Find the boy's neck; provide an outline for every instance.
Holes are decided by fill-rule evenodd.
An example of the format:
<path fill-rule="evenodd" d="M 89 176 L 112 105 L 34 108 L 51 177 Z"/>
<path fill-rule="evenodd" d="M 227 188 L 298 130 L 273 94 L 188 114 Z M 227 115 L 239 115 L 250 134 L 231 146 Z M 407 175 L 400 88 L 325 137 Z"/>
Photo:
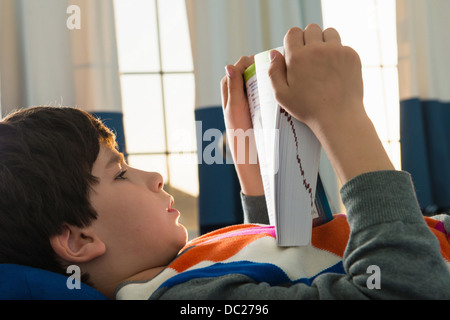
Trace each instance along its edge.
<path fill-rule="evenodd" d="M 122 280 L 114 282 L 107 281 L 109 279 L 102 279 L 106 281 L 103 281 L 94 281 L 96 289 L 98 290 L 108 298 L 114 300 L 116 291 L 119 285 L 125 282 L 136 281 L 147 281 L 152 279 L 157 276 L 160 272 L 167 267 L 156 267 L 154 268 L 148 269 L 140 272 L 132 276 Z"/>

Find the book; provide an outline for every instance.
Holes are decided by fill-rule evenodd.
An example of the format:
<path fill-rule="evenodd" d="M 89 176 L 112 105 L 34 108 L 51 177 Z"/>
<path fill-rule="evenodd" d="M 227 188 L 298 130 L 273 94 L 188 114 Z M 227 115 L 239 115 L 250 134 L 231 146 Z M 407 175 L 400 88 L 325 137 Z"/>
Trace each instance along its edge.
<path fill-rule="evenodd" d="M 325 191 L 318 172 L 319 166 L 321 147 L 320 143 L 308 126 L 294 118 L 276 102 L 268 73 L 268 69 L 270 65 L 269 50 L 255 55 L 255 63 L 246 70 L 244 75 L 257 152 L 264 189 L 270 224 L 275 226 L 278 246 L 303 246 L 311 243 L 312 227 L 322 224 L 332 219 L 332 215 Z M 284 53 L 283 48 L 277 48 L 282 54 Z"/>

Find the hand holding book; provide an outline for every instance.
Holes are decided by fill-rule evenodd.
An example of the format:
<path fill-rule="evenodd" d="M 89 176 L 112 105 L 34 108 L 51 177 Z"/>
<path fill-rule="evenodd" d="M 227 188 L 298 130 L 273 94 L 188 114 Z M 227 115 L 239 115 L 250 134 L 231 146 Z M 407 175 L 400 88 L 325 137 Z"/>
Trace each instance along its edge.
<path fill-rule="evenodd" d="M 237 129 L 250 134 L 253 127 L 249 109 L 247 96 L 244 90 L 245 86 L 243 76 L 245 70 L 254 63 L 254 59 L 251 55 L 250 57 L 243 57 L 234 65 L 228 65 L 225 67 L 227 75 L 221 80 L 222 99 L 222 103 L 225 123 L 227 131 L 227 142 L 230 148 L 235 166 L 243 193 L 248 196 L 258 196 L 264 194 L 259 164 L 257 161 L 250 163 L 250 153 L 256 154 L 256 150 L 250 150 L 250 148 L 255 146 L 255 142 L 247 141 L 249 142 L 241 145 L 244 148 L 238 149 L 236 138 L 233 134 Z M 243 156 L 243 160 L 238 161 L 238 156 Z M 254 140 L 253 135 L 248 138 Z"/>
<path fill-rule="evenodd" d="M 297 27 L 289 30 L 284 39 L 284 57 L 277 52 L 271 52 L 272 62 L 268 71 L 277 101 L 291 114 L 299 120 L 305 123 L 314 131 L 320 123 L 331 121 L 337 117 L 345 116 L 351 118 L 363 112 L 362 104 L 363 94 L 361 63 L 359 57 L 355 51 L 349 47 L 342 46 L 339 34 L 333 29 L 328 29 L 323 32 L 318 25 L 310 25 L 303 31 Z"/>
<path fill-rule="evenodd" d="M 324 148 L 340 180 L 344 183 L 359 174 L 372 171 L 394 169 L 364 108 L 361 63 L 359 57 L 353 49 L 341 45 L 339 34 L 333 28 L 322 31 L 318 25 L 309 25 L 304 31 L 294 27 L 286 34 L 281 52 L 275 51 L 258 54 L 255 59 L 256 71 L 249 68 L 245 71 L 246 84 L 249 104 L 245 102 L 244 83 L 241 78 L 244 69 L 251 64 L 253 57 L 244 57 L 235 66 L 227 66 L 228 75 L 222 82 L 224 112 L 227 128 L 265 128 L 278 130 L 279 136 L 263 134 L 264 138 L 255 134 L 260 162 L 256 165 L 235 164 L 242 187 L 251 186 L 248 190 L 255 190 L 252 181 L 256 181 L 256 190 L 261 190 L 261 177 L 257 172 L 259 168 L 262 173 L 262 180 L 271 222 L 276 226 L 280 245 L 290 245 L 307 244 L 311 226 L 311 213 L 317 212 L 322 203 L 328 204 L 317 174 L 318 152 L 320 145 Z M 234 151 L 233 157 L 236 162 L 236 145 L 230 144 Z M 252 126 L 249 122 L 249 108 Z M 269 167 L 269 174 L 263 173 Z M 267 109 L 262 105 L 271 105 Z"/>
<path fill-rule="evenodd" d="M 321 143 L 327 154 L 342 184 L 346 182 L 357 175 L 367 172 L 381 170 L 393 170 L 394 168 L 387 155 L 372 123 L 365 111 L 363 103 L 363 86 L 361 64 L 358 54 L 352 49 L 341 44 L 340 36 L 336 30 L 330 28 L 322 32 L 320 27 L 314 24 L 309 26 L 303 31 L 297 27 L 289 30 L 284 39 L 285 57 L 277 52 L 273 52 L 269 75 L 277 101 L 292 115 L 309 126 Z"/>

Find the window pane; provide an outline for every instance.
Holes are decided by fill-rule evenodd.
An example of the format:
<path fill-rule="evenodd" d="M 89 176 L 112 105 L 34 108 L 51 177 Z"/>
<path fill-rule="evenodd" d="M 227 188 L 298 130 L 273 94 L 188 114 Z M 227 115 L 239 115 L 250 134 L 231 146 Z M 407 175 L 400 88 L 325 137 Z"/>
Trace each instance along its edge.
<path fill-rule="evenodd" d="M 377 31 L 377 12 L 374 0 L 322 0 L 323 20 L 324 28 L 333 27 L 340 33 L 343 44 L 350 46 L 357 51 L 360 56 L 363 65 L 381 65 L 379 42 Z"/>
<path fill-rule="evenodd" d="M 363 68 L 364 94 L 364 103 L 366 111 L 368 115 L 372 121 L 379 135 L 381 140 L 388 140 L 387 132 L 387 128 L 385 106 L 385 96 L 383 91 L 383 87 L 382 72 L 380 68 Z"/>
<path fill-rule="evenodd" d="M 382 141 L 399 141 L 399 106 L 397 69 L 394 67 L 386 68 L 363 68 L 364 91 L 364 103 L 367 114 L 371 119 Z"/>
<path fill-rule="evenodd" d="M 169 151 L 173 152 L 186 151 L 196 151 L 196 145 L 195 118 L 194 112 L 195 106 L 195 95 L 194 76 L 191 74 L 168 74 L 163 76 L 164 82 L 164 93 L 167 122 L 168 146 Z"/>
<path fill-rule="evenodd" d="M 382 64 L 387 65 L 393 66 L 397 65 L 398 59 L 396 28 L 396 2 L 392 0 L 388 1 L 384 0 L 377 0 L 378 13 L 379 19 L 379 30 L 380 34 L 379 36 L 382 42 L 381 51 L 381 60 Z"/>
<path fill-rule="evenodd" d="M 114 0 L 116 23 L 116 28 L 119 63 L 119 67 L 122 72 L 160 71 L 158 44 L 155 9 L 155 0 Z"/>
<path fill-rule="evenodd" d="M 398 141 L 394 141 L 387 143 L 388 142 L 383 143 L 383 145 L 390 159 L 394 166 L 397 170 L 401 170 L 401 155 L 400 142 Z"/>
<path fill-rule="evenodd" d="M 126 132 L 127 153 L 146 152 L 165 152 L 164 124 L 162 102 L 162 92 L 160 79 L 160 75 L 121 75 L 122 99 L 124 118 L 124 125 Z"/>
<path fill-rule="evenodd" d="M 166 161 L 166 155 L 129 155 L 128 158 L 128 164 L 132 167 L 141 170 L 151 172 L 156 172 L 160 173 L 163 177 L 165 184 L 168 184 L 168 175 Z"/>
<path fill-rule="evenodd" d="M 198 184 L 197 155 L 194 153 L 190 154 L 175 154 L 169 155 L 169 162 L 171 173 L 171 179 L 170 183 L 172 187 L 176 188 L 192 196 L 198 196 L 199 188 Z"/>
<path fill-rule="evenodd" d="M 387 125 L 389 129 L 389 139 L 393 141 L 400 141 L 400 126 L 399 95 L 398 72 L 397 67 L 384 67 L 383 70 L 384 81 L 386 98 L 386 111 Z"/>
<path fill-rule="evenodd" d="M 162 67 L 163 71 L 192 71 L 193 69 L 192 57 L 188 25 L 185 4 L 185 0 L 162 0 L 158 1 L 161 47 L 162 63 Z"/>

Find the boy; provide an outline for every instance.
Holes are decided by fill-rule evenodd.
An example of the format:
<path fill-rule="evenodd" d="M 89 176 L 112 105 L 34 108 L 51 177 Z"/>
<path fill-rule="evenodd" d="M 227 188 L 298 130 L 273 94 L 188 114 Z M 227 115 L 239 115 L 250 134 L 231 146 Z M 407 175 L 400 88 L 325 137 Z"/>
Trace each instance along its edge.
<path fill-rule="evenodd" d="M 173 198 L 163 190 L 163 179 L 158 173 L 141 171 L 128 166 L 116 150 L 112 133 L 99 122 L 83 112 L 68 108 L 31 108 L 9 116 L 0 123 L 0 187 L 3 193 L 0 202 L 0 262 L 25 264 L 63 273 L 66 265 L 77 264 L 84 273 L 86 281 L 110 298 L 125 299 L 236 299 L 369 298 L 450 298 L 450 276 L 436 239 L 425 223 L 417 204 L 409 176 L 405 173 L 394 171 L 370 122 L 364 112 L 360 60 L 352 50 L 341 45 L 338 33 L 332 29 L 322 30 L 315 24 L 304 29 L 292 28 L 285 37 L 286 58 L 273 51 L 270 72 L 277 100 L 294 116 L 308 125 L 320 140 L 343 184 L 342 196 L 348 212 L 348 219 L 351 230 L 349 239 L 340 237 L 346 228 L 342 218 L 326 224 L 320 237 L 328 235 L 336 244 L 330 253 L 313 247 L 277 248 L 272 227 L 261 225 L 232 226 L 209 234 L 186 244 L 186 229 L 178 223 L 179 212 L 173 208 Z M 242 73 L 254 60 L 243 57 L 235 66 L 227 66 L 227 75 L 222 82 L 224 113 L 227 129 L 250 128 L 251 124 L 243 86 Z M 264 199 L 258 165 L 237 164 L 246 219 L 250 223 L 264 222 Z M 369 285 L 369 266 L 378 266 L 381 271 L 381 283 L 374 288 Z"/>

